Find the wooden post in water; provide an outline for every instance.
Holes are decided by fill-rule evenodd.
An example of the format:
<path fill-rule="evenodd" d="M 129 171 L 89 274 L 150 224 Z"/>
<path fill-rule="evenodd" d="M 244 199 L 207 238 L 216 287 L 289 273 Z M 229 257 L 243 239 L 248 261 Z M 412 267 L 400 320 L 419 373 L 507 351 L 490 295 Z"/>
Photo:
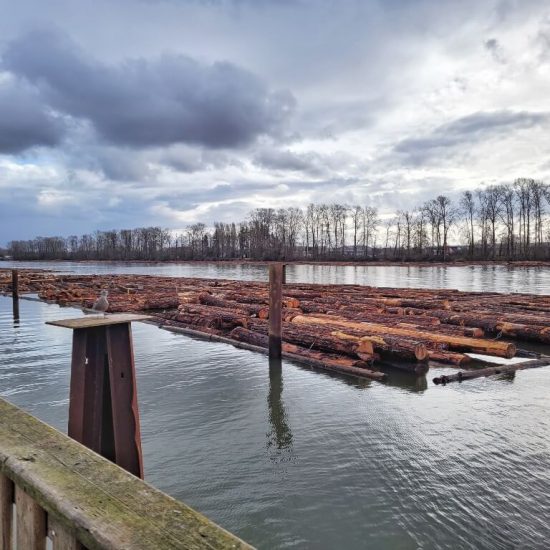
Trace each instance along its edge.
<path fill-rule="evenodd" d="M 17 300 L 19 297 L 18 275 L 18 270 L 13 268 L 12 273 L 12 296 L 14 300 Z"/>
<path fill-rule="evenodd" d="M 149 316 L 140 315 L 120 314 L 104 316 L 92 316 L 48 322 L 47 324 L 73 329 L 73 340 L 70 391 L 68 435 L 138 477 L 143 478 L 143 465 L 137 392 L 131 330 L 131 322 L 145 319 Z"/>
<path fill-rule="evenodd" d="M 277 263 L 269 266 L 269 356 L 272 358 L 280 358 L 282 355 L 282 296 L 283 264 Z"/>

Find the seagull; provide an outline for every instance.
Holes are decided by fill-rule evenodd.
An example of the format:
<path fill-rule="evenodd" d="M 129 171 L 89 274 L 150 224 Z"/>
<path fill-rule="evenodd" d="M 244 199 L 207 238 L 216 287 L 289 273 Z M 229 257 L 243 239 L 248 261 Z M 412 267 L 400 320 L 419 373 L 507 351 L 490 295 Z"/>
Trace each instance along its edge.
<path fill-rule="evenodd" d="M 105 315 L 107 310 L 109 306 L 109 303 L 107 299 L 108 291 L 103 289 L 100 293 L 100 297 L 97 299 L 92 308 L 93 311 L 101 312 Z"/>

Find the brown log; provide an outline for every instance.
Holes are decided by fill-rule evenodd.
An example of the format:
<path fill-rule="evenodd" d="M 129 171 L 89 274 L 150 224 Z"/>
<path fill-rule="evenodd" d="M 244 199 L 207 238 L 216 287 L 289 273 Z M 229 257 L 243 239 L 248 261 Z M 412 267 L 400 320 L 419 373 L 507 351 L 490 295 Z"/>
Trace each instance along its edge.
<path fill-rule="evenodd" d="M 240 311 L 248 315 L 257 315 L 262 317 L 260 318 L 267 318 L 269 308 L 265 306 L 257 304 L 247 304 L 241 303 L 231 300 L 227 300 L 211 294 L 207 292 L 201 292 L 198 297 L 198 302 L 202 304 L 226 309 Z M 263 317 L 264 313 L 266 317 Z"/>
<path fill-rule="evenodd" d="M 518 370 L 548 366 L 550 365 L 550 358 L 528 361 L 511 365 L 502 365 L 481 369 L 466 371 L 461 371 L 455 374 L 449 375 L 442 375 L 434 378 L 433 381 L 436 385 L 440 384 L 445 385 L 450 382 L 457 381 L 461 381 L 480 377 L 484 377 L 501 374 L 508 374 L 513 373 Z"/>
<path fill-rule="evenodd" d="M 350 375 L 378 380 L 384 380 L 386 377 L 385 373 L 374 371 L 364 367 L 368 364 L 364 361 L 355 361 L 353 360 L 312 351 L 287 343 L 283 343 L 282 349 L 283 357 L 305 362 L 314 367 Z M 231 339 L 252 344 L 252 345 L 267 349 L 268 345 L 268 337 L 262 334 L 256 333 L 240 327 L 236 327 L 229 335 Z"/>
<path fill-rule="evenodd" d="M 367 334 L 406 336 L 410 338 L 414 338 L 448 345 L 450 349 L 457 351 L 466 351 L 509 358 L 515 356 L 516 348 L 514 344 L 505 342 L 437 334 L 411 330 L 400 328 L 389 327 L 372 323 L 362 323 L 350 321 L 343 319 L 339 320 L 332 317 L 328 318 L 308 316 L 297 316 L 291 321 L 296 324 L 319 325 L 335 325 L 358 330 L 362 330 Z"/>
<path fill-rule="evenodd" d="M 437 350 L 428 350 L 428 357 L 430 361 L 435 361 L 441 363 L 453 365 L 459 367 L 463 367 L 469 364 L 472 360 L 469 356 L 462 354 L 454 352 L 445 351 Z"/>
<path fill-rule="evenodd" d="M 282 333 L 284 341 L 290 343 L 305 347 L 309 349 L 332 353 L 337 352 L 357 358 L 358 351 L 364 354 L 373 355 L 374 351 L 373 345 L 369 342 L 364 342 L 362 346 L 355 341 L 345 338 L 341 338 L 337 335 L 327 330 L 320 330 L 314 331 L 297 327 L 291 323 L 283 323 Z M 258 320 L 250 319 L 248 328 L 261 334 L 267 334 L 267 327 L 266 323 Z"/>
<path fill-rule="evenodd" d="M 368 351 L 369 346 L 373 348 L 375 352 L 380 353 L 393 355 L 395 358 L 409 360 L 422 361 L 426 359 L 428 354 L 426 347 L 423 343 L 406 339 L 391 338 L 391 336 L 371 335 L 365 335 L 364 333 L 360 336 L 347 333 L 343 331 L 333 331 L 332 335 L 343 340 L 348 340 L 356 343 L 358 352 Z"/>

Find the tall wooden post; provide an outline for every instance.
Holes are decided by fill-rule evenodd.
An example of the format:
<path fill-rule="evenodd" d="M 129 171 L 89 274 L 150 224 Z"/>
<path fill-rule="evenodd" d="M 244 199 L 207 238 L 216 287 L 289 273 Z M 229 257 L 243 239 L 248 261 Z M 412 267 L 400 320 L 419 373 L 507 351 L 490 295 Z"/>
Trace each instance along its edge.
<path fill-rule="evenodd" d="M 19 298 L 18 276 L 18 270 L 13 268 L 12 273 L 12 296 L 14 300 Z"/>
<path fill-rule="evenodd" d="M 137 391 L 130 322 L 149 318 L 142 315 L 121 314 L 117 315 L 87 317 L 48 322 L 47 324 L 73 329 L 73 341 L 70 390 L 68 435 L 98 453 L 107 458 L 138 477 L 143 478 L 143 464 Z"/>
<path fill-rule="evenodd" d="M 269 266 L 269 356 L 273 358 L 280 358 L 282 354 L 282 291 L 283 269 L 283 264 L 278 263 Z"/>
<path fill-rule="evenodd" d="M 19 307 L 19 297 L 18 274 L 18 270 L 14 269 L 12 271 L 12 298 L 13 318 L 14 324 L 18 324 L 20 320 Z"/>

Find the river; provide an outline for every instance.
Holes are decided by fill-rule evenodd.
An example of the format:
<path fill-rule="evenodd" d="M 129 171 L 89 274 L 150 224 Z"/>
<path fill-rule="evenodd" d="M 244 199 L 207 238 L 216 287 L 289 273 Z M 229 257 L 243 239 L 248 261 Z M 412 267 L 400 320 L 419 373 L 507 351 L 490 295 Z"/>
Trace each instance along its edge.
<path fill-rule="evenodd" d="M 550 368 L 519 371 L 514 377 L 482 379 L 439 387 L 429 381 L 435 375 L 452 369 L 431 369 L 428 378 L 416 378 L 393 370 L 388 383 L 359 381 L 309 370 L 287 361 L 270 367 L 266 357 L 223 344 L 197 340 L 136 322 L 134 337 L 146 480 L 187 503 L 259 548 L 278 549 L 296 548 L 333 549 L 547 548 L 550 532 L 547 520 L 550 510 Z M 19 319 L 13 319 L 11 298 L 0 297 L 0 395 L 61 430 L 66 430 L 71 339 L 71 331 L 46 325 L 44 321 L 82 315 L 78 310 L 21 299 Z M 436 268 L 289 266 L 288 281 L 365 283 L 389 286 L 428 286 L 549 293 L 549 271 L 542 269 L 511 270 L 499 267 Z M 130 272 L 236 278 L 265 278 L 264 266 L 171 265 L 55 264 L 44 267 L 85 272 Z"/>
<path fill-rule="evenodd" d="M 394 287 L 427 288 L 455 288 L 466 291 L 527 292 L 535 294 L 550 294 L 550 267 L 509 267 L 505 265 L 439 266 L 367 265 L 335 265 L 289 264 L 287 268 L 287 282 L 331 284 L 352 284 Z M 187 277 L 221 278 L 247 280 L 267 280 L 267 267 L 261 264 L 213 263 L 204 262 L 190 263 L 90 262 L 16 262 L 0 261 L 0 268 L 9 268 L 13 267 L 51 269 L 69 273 L 92 274 L 124 273 Z"/>

